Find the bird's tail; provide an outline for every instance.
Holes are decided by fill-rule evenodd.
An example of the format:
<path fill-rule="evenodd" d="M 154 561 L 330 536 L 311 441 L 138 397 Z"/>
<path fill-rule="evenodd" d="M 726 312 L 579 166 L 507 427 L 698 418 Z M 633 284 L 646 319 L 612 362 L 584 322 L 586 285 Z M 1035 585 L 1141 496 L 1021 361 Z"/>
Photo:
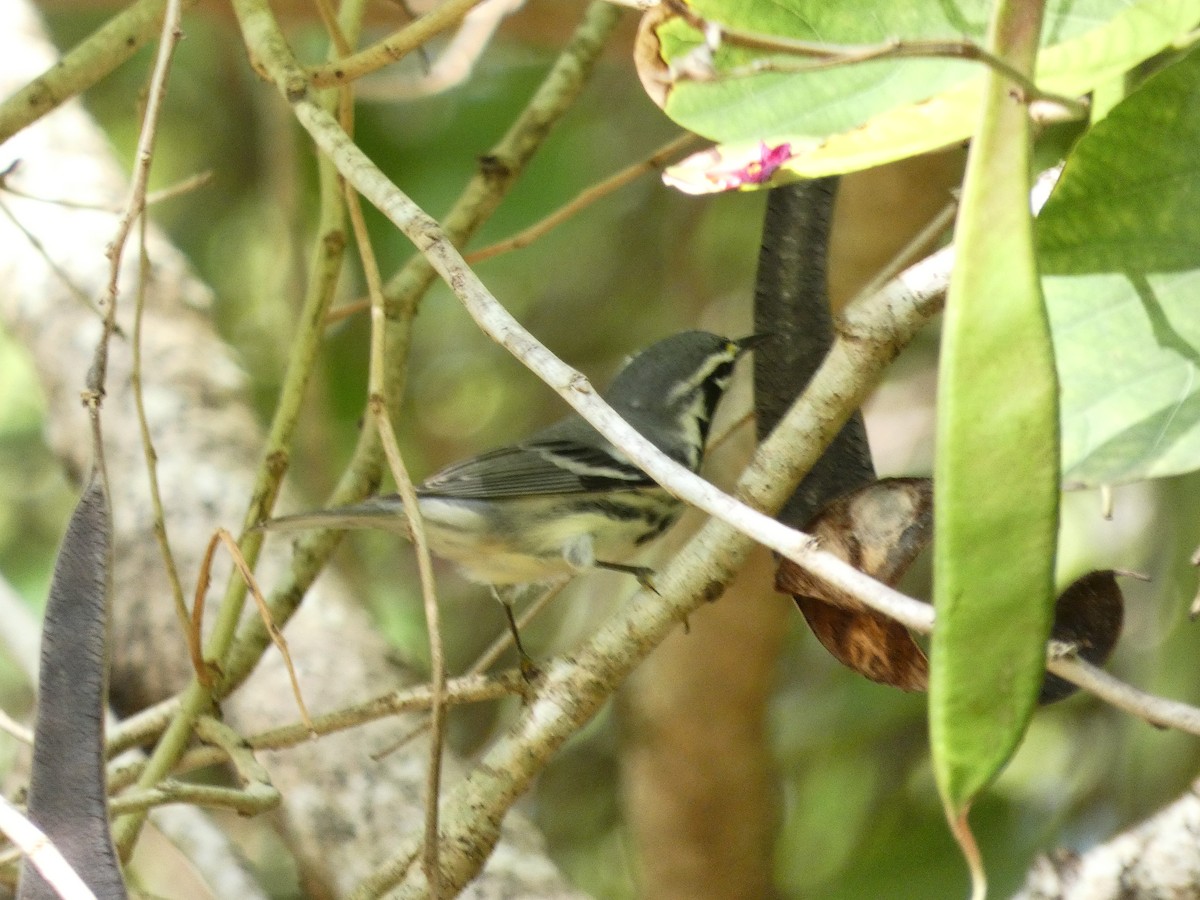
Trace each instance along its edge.
<path fill-rule="evenodd" d="M 370 528 L 393 531 L 407 534 L 407 524 L 402 502 L 398 495 L 387 495 L 372 498 L 356 504 L 289 515 L 263 521 L 256 527 L 263 530 L 289 531 L 321 528 L 342 530 Z"/>

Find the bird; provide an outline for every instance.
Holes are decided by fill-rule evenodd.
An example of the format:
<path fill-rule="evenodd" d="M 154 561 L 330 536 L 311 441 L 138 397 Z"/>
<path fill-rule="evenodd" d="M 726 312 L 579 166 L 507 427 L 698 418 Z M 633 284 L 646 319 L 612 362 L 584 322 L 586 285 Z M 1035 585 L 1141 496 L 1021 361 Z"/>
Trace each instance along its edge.
<path fill-rule="evenodd" d="M 574 412 L 524 439 L 449 465 L 414 488 L 430 552 L 456 565 L 467 579 L 490 586 L 503 606 L 523 665 L 529 660 L 520 641 L 506 587 L 543 583 L 593 568 L 627 572 L 651 588 L 650 570 L 626 561 L 677 521 L 685 505 L 652 480 L 580 415 Z M 680 332 L 654 343 L 629 359 L 602 395 L 612 408 L 663 453 L 694 473 L 701 465 L 713 415 L 729 384 L 736 361 L 768 336 L 759 334 L 733 340 L 703 330 Z M 266 530 L 377 528 L 408 534 L 408 523 L 400 496 L 392 493 L 345 506 L 284 516 L 259 523 Z"/>

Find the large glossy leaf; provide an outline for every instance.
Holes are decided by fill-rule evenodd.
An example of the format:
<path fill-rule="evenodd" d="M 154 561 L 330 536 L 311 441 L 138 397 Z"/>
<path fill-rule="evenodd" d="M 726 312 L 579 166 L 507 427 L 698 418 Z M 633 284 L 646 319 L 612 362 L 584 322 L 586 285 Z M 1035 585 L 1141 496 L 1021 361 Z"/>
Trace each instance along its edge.
<path fill-rule="evenodd" d="M 768 186 L 794 179 L 852 171 L 947 146 L 969 138 L 981 99 L 983 66 L 954 59 L 889 59 L 803 73 L 769 73 L 746 77 L 720 76 L 710 81 L 678 81 L 654 93 L 668 115 L 687 128 L 722 143 L 719 160 L 701 156 L 669 170 L 671 183 L 691 191 Z M 1107 82 L 1162 49 L 1200 20 L 1200 0 L 1057 0 L 1048 4 L 1037 81 L 1042 90 L 1074 97 Z M 695 0 L 689 5 L 706 20 L 752 32 L 834 44 L 876 44 L 893 39 L 981 40 L 988 4 L 982 0 L 946 4 L 931 0 L 897 3 L 875 0 L 835 3 L 818 0 Z M 638 63 L 645 83 L 663 85 L 665 64 L 677 63 L 702 43 L 699 31 L 679 18 L 669 18 L 643 31 Z M 724 43 L 714 56 L 718 74 L 764 59 L 795 66 L 797 57 L 740 48 Z M 737 173 L 761 157 L 764 146 L 781 160 L 766 177 L 732 183 L 729 177 L 706 178 L 706 166 Z"/>
<path fill-rule="evenodd" d="M 773 135 L 821 136 L 846 130 L 889 108 L 924 99 L 980 72 L 974 65 L 960 60 L 883 60 L 814 72 L 722 78 L 715 81 L 682 81 L 670 89 L 663 109 L 679 123 L 707 137 L 726 142 L 753 140 Z M 839 44 L 875 44 L 894 38 L 981 38 L 986 21 L 987 2 L 971 0 L 954 6 L 928 2 L 892 3 L 867 0 L 834 3 L 806 0 L 721 2 L 712 0 L 689 4 L 703 19 L 758 33 Z M 657 29 L 663 56 L 668 63 L 702 43 L 698 31 L 677 17 Z M 727 43 L 716 54 L 716 70 L 725 71 L 767 57 L 787 65 L 803 61 L 797 57 L 738 48 Z"/>
<path fill-rule="evenodd" d="M 1044 648 L 1052 617 L 1059 474 L 1057 388 L 1049 330 L 1036 270 L 1028 195 L 1030 146 L 1027 108 L 1015 100 L 1007 81 L 989 76 L 980 127 L 971 147 L 956 234 L 958 257 L 948 296 L 939 373 L 936 471 L 934 481 L 935 521 L 934 580 L 937 621 L 930 652 L 930 726 L 935 775 L 958 835 L 965 827 L 965 811 L 1008 759 L 1023 734 L 1042 683 Z M 1037 45 L 1023 0 L 1000 0 L 995 49 L 1021 68 L 1031 64 Z"/>
<path fill-rule="evenodd" d="M 1092 485 L 1176 474 L 1200 467 L 1200 214 L 1200 66 L 1200 51 L 1196 51 L 1156 75 L 1098 122 L 1073 150 L 1056 189 L 1038 220 L 1038 247 L 1061 376 L 1064 473 L 1067 482 Z"/>

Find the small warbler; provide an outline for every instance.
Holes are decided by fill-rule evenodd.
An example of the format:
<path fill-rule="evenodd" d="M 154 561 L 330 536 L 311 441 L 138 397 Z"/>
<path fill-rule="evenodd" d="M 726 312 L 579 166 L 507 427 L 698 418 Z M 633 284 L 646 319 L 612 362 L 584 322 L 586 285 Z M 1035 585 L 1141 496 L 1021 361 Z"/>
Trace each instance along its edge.
<path fill-rule="evenodd" d="M 624 562 L 678 520 L 684 504 L 659 486 L 576 412 L 522 440 L 453 464 L 416 486 L 421 517 L 430 552 L 456 564 L 468 579 L 494 587 L 542 582 L 595 566 L 634 574 L 648 586 L 649 570 Z M 667 456 L 694 472 L 700 467 L 713 414 L 729 383 L 736 360 L 766 337 L 760 334 L 734 340 L 701 331 L 688 331 L 663 339 L 630 358 L 603 396 L 613 409 Z M 281 517 L 261 524 L 265 529 L 378 528 L 409 534 L 401 497 L 391 493 L 348 506 Z M 497 592 L 524 661 L 510 603 Z"/>

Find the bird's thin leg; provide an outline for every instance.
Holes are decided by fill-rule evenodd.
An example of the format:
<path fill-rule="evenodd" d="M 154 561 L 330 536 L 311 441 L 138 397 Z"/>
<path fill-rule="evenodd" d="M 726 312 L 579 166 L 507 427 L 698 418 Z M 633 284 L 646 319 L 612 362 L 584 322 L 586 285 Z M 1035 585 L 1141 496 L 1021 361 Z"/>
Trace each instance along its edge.
<path fill-rule="evenodd" d="M 493 586 L 492 591 L 493 595 L 500 603 L 504 610 L 514 645 L 519 655 L 519 663 L 520 671 L 527 681 L 531 681 L 541 673 L 533 660 L 525 650 L 521 641 L 515 616 L 512 605 L 511 598 L 502 595 L 500 591 Z"/>
<path fill-rule="evenodd" d="M 636 578 L 640 586 L 656 594 L 659 594 L 653 582 L 654 571 L 648 567 L 624 564 L 595 560 L 593 565 L 599 568 L 620 572 L 632 575 Z"/>

